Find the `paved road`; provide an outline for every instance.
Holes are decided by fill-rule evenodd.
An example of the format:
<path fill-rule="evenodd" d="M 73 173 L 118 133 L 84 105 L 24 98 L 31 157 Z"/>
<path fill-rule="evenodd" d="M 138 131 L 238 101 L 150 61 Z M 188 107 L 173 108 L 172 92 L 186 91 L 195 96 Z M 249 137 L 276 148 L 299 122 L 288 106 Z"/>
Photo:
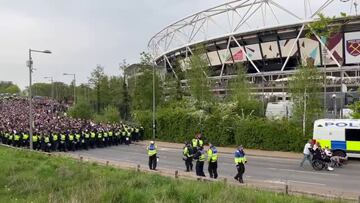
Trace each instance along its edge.
<path fill-rule="evenodd" d="M 287 158 L 276 158 L 268 157 L 248 156 L 248 162 L 246 169 L 245 181 L 249 182 L 260 181 L 269 185 L 282 188 L 284 183 L 288 184 L 291 190 L 296 190 L 315 193 L 320 192 L 325 195 L 327 194 L 340 195 L 348 197 L 357 198 L 360 194 L 360 160 L 352 160 L 342 168 L 338 168 L 331 172 L 325 171 L 314 171 L 308 163 L 302 168 L 299 167 L 299 160 Z M 108 160 L 112 162 L 138 164 L 143 168 L 147 168 L 147 159 L 145 147 L 141 145 L 133 145 L 129 146 L 121 146 L 83 151 L 73 152 L 73 154 L 89 157 Z M 181 149 L 165 148 L 160 147 L 158 154 L 160 158 L 158 165 L 159 169 L 167 169 L 184 171 L 185 167 L 182 158 Z M 219 152 L 218 172 L 220 177 L 225 177 L 232 180 L 232 178 L 236 172 L 233 162 L 233 156 L 230 154 L 222 154 Z M 207 175 L 207 163 L 204 170 Z"/>

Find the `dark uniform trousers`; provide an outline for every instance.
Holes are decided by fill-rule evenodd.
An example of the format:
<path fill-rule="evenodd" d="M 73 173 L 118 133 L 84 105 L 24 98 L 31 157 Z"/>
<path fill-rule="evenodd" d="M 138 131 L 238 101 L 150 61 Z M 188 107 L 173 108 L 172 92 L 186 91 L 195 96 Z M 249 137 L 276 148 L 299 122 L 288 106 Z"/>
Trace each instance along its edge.
<path fill-rule="evenodd" d="M 157 165 L 157 157 L 155 153 L 154 155 L 150 156 L 149 157 L 149 166 L 150 170 L 155 170 Z"/>
<path fill-rule="evenodd" d="M 208 171 L 210 175 L 210 177 L 216 179 L 218 177 L 217 168 L 217 161 L 215 162 L 209 162 Z"/>
<path fill-rule="evenodd" d="M 204 161 L 197 161 L 196 164 L 196 175 L 199 176 L 205 177 L 204 170 L 203 172 L 204 165 Z"/>
<path fill-rule="evenodd" d="M 237 167 L 237 172 L 238 172 L 236 176 L 234 178 L 240 182 L 243 183 L 243 175 L 245 171 L 245 167 L 243 163 L 239 163 L 236 167 Z"/>
<path fill-rule="evenodd" d="M 185 161 L 186 171 L 192 171 L 193 169 L 193 165 L 192 161 L 193 161 L 192 157 L 187 157 Z"/>

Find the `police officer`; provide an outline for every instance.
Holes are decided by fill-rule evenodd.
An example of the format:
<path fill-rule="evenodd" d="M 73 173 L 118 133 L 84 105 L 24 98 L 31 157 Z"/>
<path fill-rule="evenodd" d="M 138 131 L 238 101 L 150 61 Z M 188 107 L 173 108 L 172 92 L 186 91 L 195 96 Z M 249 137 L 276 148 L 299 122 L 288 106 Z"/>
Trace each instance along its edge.
<path fill-rule="evenodd" d="M 205 159 L 206 159 L 205 155 L 205 151 L 204 151 L 203 147 L 198 147 L 198 149 L 195 155 L 194 154 L 194 158 L 198 161 L 196 161 L 196 175 L 198 176 L 205 177 L 204 171 L 203 171 Z"/>
<path fill-rule="evenodd" d="M 196 151 L 199 147 L 203 147 L 203 143 L 204 144 L 202 139 L 201 138 L 201 134 L 199 134 L 201 133 L 197 134 L 196 133 L 195 138 L 192 139 L 192 148 L 193 148 L 195 152 L 193 153 L 196 153 Z"/>
<path fill-rule="evenodd" d="M 103 141 L 104 147 L 107 147 L 108 145 L 108 140 L 109 142 L 108 138 L 108 134 L 107 129 L 104 129 L 103 136 Z"/>
<path fill-rule="evenodd" d="M 108 134 L 108 138 L 109 142 L 108 140 L 109 147 L 110 146 L 114 145 L 114 136 L 113 129 L 109 129 Z"/>
<path fill-rule="evenodd" d="M 28 147 L 29 145 L 29 134 L 25 132 L 24 134 L 23 132 L 23 144 L 22 142 L 23 147 Z"/>
<path fill-rule="evenodd" d="M 65 133 L 61 133 L 60 135 L 60 139 L 59 150 L 62 151 L 66 152 L 67 150 L 67 140 L 68 142 L 67 134 Z"/>
<path fill-rule="evenodd" d="M 41 138 L 39 133 L 37 129 L 35 133 L 33 136 L 33 149 L 35 150 L 39 150 L 41 146 L 41 145 L 40 141 L 41 142 L 40 138 Z"/>
<path fill-rule="evenodd" d="M 14 138 L 13 146 L 20 147 L 21 137 L 19 132 L 14 131 L 14 135 L 13 140 Z"/>
<path fill-rule="evenodd" d="M 82 145 L 81 132 L 79 131 L 75 133 L 75 148 L 76 150 L 80 150 Z"/>
<path fill-rule="evenodd" d="M 103 136 L 102 131 L 100 128 L 97 133 L 97 138 L 96 145 L 98 148 L 103 146 L 103 143 L 102 145 L 103 141 Z"/>
<path fill-rule="evenodd" d="M 68 142 L 69 150 L 75 151 L 76 144 L 75 137 L 75 131 L 71 132 L 69 132 L 68 137 Z"/>
<path fill-rule="evenodd" d="M 157 164 L 157 146 L 156 146 L 154 141 L 151 141 L 149 146 L 147 148 L 147 153 L 149 157 L 149 166 L 150 170 L 156 170 Z"/>
<path fill-rule="evenodd" d="M 137 142 L 139 141 L 139 128 L 137 127 L 135 128 L 134 129 L 134 141 Z"/>
<path fill-rule="evenodd" d="M 41 146 L 42 150 L 46 152 L 50 152 L 51 143 L 50 142 L 50 138 L 48 134 L 43 133 L 42 135 L 41 142 Z"/>
<path fill-rule="evenodd" d="M 141 125 L 140 127 L 139 134 L 139 140 L 143 140 L 144 134 L 144 129 Z"/>
<path fill-rule="evenodd" d="M 125 129 L 126 134 L 125 139 L 125 144 L 129 146 L 131 143 L 131 132 L 130 134 L 129 129 Z"/>
<path fill-rule="evenodd" d="M 217 164 L 218 156 L 216 147 L 210 143 L 210 147 L 207 152 L 208 156 L 208 171 L 210 175 L 210 179 L 211 178 L 217 179 L 218 175 L 217 170 Z"/>
<path fill-rule="evenodd" d="M 193 159 L 193 155 L 192 151 L 193 151 L 191 146 L 189 142 L 186 142 L 184 147 L 183 150 L 183 158 L 185 162 L 186 170 L 186 172 L 192 171 L 193 169 L 193 162 L 192 164 Z"/>
<path fill-rule="evenodd" d="M 91 133 L 90 134 L 90 142 L 91 148 L 95 148 L 96 146 L 96 129 L 93 129 Z"/>
<path fill-rule="evenodd" d="M 245 163 L 247 163 L 247 162 L 244 150 L 242 145 L 238 147 L 238 148 L 235 152 L 235 158 L 234 158 L 237 170 L 237 175 L 233 178 L 236 180 L 240 182 L 240 183 L 244 183 L 243 180 L 243 175 L 245 171 Z"/>
<path fill-rule="evenodd" d="M 50 140 L 52 144 L 52 151 L 57 151 L 59 146 L 59 135 L 57 129 L 56 132 L 52 133 L 52 137 L 51 135 Z"/>
<path fill-rule="evenodd" d="M 83 147 L 83 149 L 84 149 L 88 150 L 89 148 L 90 138 L 90 134 L 87 128 L 85 131 L 85 132 L 82 133 L 83 137 L 82 143 Z"/>

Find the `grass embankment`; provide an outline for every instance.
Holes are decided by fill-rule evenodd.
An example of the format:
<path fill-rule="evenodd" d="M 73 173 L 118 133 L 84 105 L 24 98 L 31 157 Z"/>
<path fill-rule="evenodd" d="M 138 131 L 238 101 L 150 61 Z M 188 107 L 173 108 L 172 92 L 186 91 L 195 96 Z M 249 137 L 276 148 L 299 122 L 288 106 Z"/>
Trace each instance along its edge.
<path fill-rule="evenodd" d="M 221 183 L 208 183 L 185 180 L 176 180 L 158 175 L 147 174 L 139 172 L 123 170 L 89 163 L 80 163 L 72 159 L 61 157 L 49 157 L 42 154 L 5 148 L 0 146 L 0 202 L 102 202 L 131 202 L 135 203 L 146 202 L 182 202 L 186 203 L 193 202 L 291 202 L 324 202 L 322 201 L 309 198 L 289 196 L 279 194 L 232 186 Z"/>

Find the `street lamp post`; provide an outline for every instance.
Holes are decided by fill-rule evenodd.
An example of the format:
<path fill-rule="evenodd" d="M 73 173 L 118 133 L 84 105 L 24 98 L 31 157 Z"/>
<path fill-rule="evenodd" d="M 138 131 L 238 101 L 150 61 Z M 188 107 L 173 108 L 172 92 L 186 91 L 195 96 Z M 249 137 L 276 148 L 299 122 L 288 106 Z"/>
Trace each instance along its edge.
<path fill-rule="evenodd" d="M 153 124 L 153 140 L 155 140 L 156 136 L 156 114 L 155 116 L 156 110 L 156 102 L 155 104 L 156 100 L 155 87 L 155 68 L 156 64 L 154 60 L 153 63 L 153 79 L 152 83 L 153 82 L 152 86 L 153 90 L 153 103 L 152 101 L 153 105 L 153 112 L 152 116 Z"/>
<path fill-rule="evenodd" d="M 51 85 L 52 86 L 51 89 L 51 96 L 53 101 L 51 103 L 51 108 L 53 113 L 54 109 L 54 103 L 55 99 L 54 94 L 54 82 L 53 77 L 44 77 L 44 79 L 50 79 Z"/>
<path fill-rule="evenodd" d="M 332 96 L 334 107 L 333 106 L 334 110 L 334 116 L 336 120 L 337 117 L 337 110 L 336 97 L 337 97 L 336 94 L 333 94 Z"/>
<path fill-rule="evenodd" d="M 27 65 L 29 69 L 29 92 L 28 96 L 29 104 L 29 136 L 30 140 L 29 143 L 31 151 L 33 148 L 33 127 L 34 123 L 33 123 L 32 104 L 32 90 L 31 92 L 32 86 L 32 77 L 33 67 L 32 52 L 40 53 L 51 54 L 51 51 L 47 50 L 43 50 L 43 51 L 29 49 L 29 59 L 27 63 Z"/>
<path fill-rule="evenodd" d="M 73 76 L 74 86 L 74 94 L 73 92 L 74 96 L 73 95 L 74 98 L 74 104 L 76 104 L 76 74 L 63 73 L 64 76 Z"/>
<path fill-rule="evenodd" d="M 307 121 L 306 122 L 307 117 L 306 119 L 307 111 L 307 97 L 308 97 L 307 93 L 307 89 L 305 87 L 303 102 L 304 100 L 304 104 L 303 109 L 304 107 L 303 116 L 303 135 L 305 138 L 306 134 L 306 123 Z"/>

